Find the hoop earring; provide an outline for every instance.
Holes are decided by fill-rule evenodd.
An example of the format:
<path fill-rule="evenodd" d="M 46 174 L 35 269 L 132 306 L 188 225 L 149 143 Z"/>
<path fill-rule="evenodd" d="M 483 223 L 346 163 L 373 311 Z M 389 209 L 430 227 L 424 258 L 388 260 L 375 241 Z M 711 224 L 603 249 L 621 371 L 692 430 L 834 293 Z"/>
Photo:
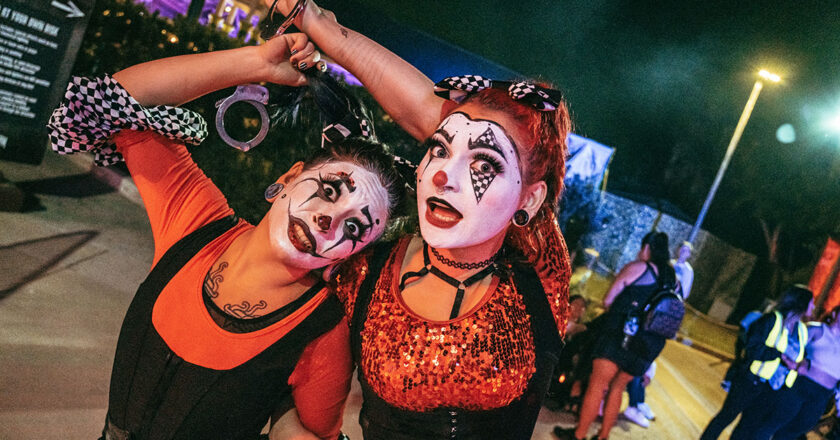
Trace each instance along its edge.
<path fill-rule="evenodd" d="M 519 209 L 514 213 L 513 220 L 514 225 L 519 227 L 523 227 L 527 225 L 530 219 L 529 213 L 523 209 Z"/>
<path fill-rule="evenodd" d="M 264 195 L 266 200 L 270 202 L 281 192 L 282 192 L 285 186 L 281 183 L 274 183 L 269 185 L 265 191 Z"/>

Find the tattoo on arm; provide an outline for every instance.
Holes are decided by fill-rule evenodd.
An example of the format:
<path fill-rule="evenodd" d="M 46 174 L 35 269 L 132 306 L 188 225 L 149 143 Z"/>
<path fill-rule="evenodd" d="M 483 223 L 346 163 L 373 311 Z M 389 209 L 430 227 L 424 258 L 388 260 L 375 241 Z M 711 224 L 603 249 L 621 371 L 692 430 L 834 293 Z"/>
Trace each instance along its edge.
<path fill-rule="evenodd" d="M 207 274 L 204 281 L 204 289 L 207 294 L 210 298 L 217 298 L 219 294 L 218 290 L 220 284 L 224 279 L 221 273 L 224 269 L 228 267 L 228 262 L 221 262 L 215 270 L 211 268 L 211 269 Z"/>

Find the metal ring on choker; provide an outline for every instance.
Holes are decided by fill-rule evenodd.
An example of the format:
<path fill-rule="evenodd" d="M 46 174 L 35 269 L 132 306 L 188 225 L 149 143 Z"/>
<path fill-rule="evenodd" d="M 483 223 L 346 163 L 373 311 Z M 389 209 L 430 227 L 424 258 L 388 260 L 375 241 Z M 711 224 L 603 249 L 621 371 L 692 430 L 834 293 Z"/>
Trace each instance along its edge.
<path fill-rule="evenodd" d="M 238 85 L 235 92 L 230 96 L 217 102 L 216 106 L 218 109 L 215 120 L 216 128 L 220 136 L 225 143 L 244 152 L 246 152 L 260 144 L 265 138 L 270 127 L 270 120 L 265 105 L 268 105 L 269 93 L 265 87 L 255 84 Z M 256 136 L 250 140 L 246 141 L 240 141 L 232 138 L 226 131 L 224 125 L 224 116 L 231 105 L 241 101 L 249 104 L 257 109 L 260 114 L 261 121 L 260 130 Z"/>

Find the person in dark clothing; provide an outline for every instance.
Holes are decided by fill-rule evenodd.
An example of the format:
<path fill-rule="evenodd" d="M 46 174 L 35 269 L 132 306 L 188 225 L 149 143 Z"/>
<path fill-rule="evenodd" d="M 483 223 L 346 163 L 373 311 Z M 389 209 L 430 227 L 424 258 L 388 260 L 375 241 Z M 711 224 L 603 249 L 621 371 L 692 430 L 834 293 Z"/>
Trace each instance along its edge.
<path fill-rule="evenodd" d="M 670 254 L 667 234 L 660 232 L 649 232 L 642 240 L 638 259 L 624 266 L 610 288 L 604 300 L 607 310 L 604 323 L 593 349 L 592 372 L 582 405 L 577 429 L 555 428 L 554 433 L 564 439 L 585 439 L 590 424 L 595 420 L 603 401 L 603 420 L 598 438 L 606 439 L 617 419 L 624 390 L 633 377 L 643 375 L 664 347 L 665 338 L 641 328 L 640 312 L 651 296 L 663 285 L 677 286 L 677 282 L 674 270 L 670 263 Z M 628 332 L 628 325 L 634 325 L 632 332 Z"/>
<path fill-rule="evenodd" d="M 827 314 L 822 322 L 808 323 L 808 343 L 806 347 L 806 361 L 801 363 L 798 368 L 799 376 L 791 388 L 784 387 L 772 395 L 770 400 L 762 401 L 754 416 L 755 420 L 752 424 L 758 426 L 750 435 L 756 439 L 793 440 L 804 434 L 818 422 L 829 403 L 833 401 L 834 393 L 840 378 L 840 307 L 836 307 Z"/>
<path fill-rule="evenodd" d="M 575 406 L 579 405 L 580 398 L 579 394 L 581 377 L 577 375 L 577 367 L 581 360 L 589 362 L 589 359 L 585 352 L 587 341 L 590 341 L 592 335 L 588 331 L 588 325 L 580 322 L 586 311 L 588 301 L 582 295 L 571 295 L 569 300 L 570 308 L 570 313 L 566 329 L 566 344 L 555 369 L 545 405 L 552 409 L 560 409 L 565 405 Z M 571 399 L 570 395 L 575 383 L 579 383 L 576 388 L 578 392 L 576 399 Z"/>
<path fill-rule="evenodd" d="M 748 438 L 757 427 L 753 417 L 759 410 L 747 411 L 754 402 L 762 403 L 774 392 L 783 386 L 790 387 L 796 379 L 796 366 L 804 357 L 804 352 L 807 341 L 807 328 L 801 320 L 813 310 L 813 296 L 810 290 L 802 286 L 796 285 L 786 289 L 776 310 L 763 316 L 750 325 L 747 335 L 744 360 L 732 377 L 731 387 L 721 409 L 716 416 L 711 419 L 701 436 L 701 440 L 716 440 L 722 431 L 741 413 L 745 412 L 746 424 L 742 418 L 731 439 Z"/>
<path fill-rule="evenodd" d="M 728 392 L 731 386 L 731 381 L 734 376 L 739 370 L 744 360 L 744 348 L 746 343 L 747 333 L 750 325 L 765 313 L 772 311 L 773 305 L 774 304 L 770 303 L 761 309 L 764 311 L 755 310 L 748 312 L 744 318 L 739 323 L 738 334 L 734 346 L 734 357 L 728 368 L 720 385 L 724 390 Z"/>

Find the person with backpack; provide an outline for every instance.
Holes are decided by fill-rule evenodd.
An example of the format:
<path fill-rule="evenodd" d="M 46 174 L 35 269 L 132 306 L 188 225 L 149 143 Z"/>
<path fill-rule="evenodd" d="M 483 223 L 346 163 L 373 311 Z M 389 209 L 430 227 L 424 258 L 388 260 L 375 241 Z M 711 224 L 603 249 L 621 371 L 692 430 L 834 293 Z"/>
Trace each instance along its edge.
<path fill-rule="evenodd" d="M 784 387 L 790 388 L 797 381 L 797 366 L 803 361 L 808 337 L 808 330 L 802 319 L 813 311 L 813 294 L 807 287 L 799 285 L 793 285 L 785 290 L 779 304 L 774 311 L 765 314 L 749 326 L 744 351 L 744 358 L 731 380 L 731 386 L 720 411 L 709 423 L 699 439 L 704 440 L 713 440 L 718 438 L 720 434 L 741 412 L 745 413 L 732 435 L 732 439 L 751 438 L 763 420 L 758 414 L 764 411 L 760 408 L 773 398 L 773 393 Z"/>
<path fill-rule="evenodd" d="M 670 263 L 668 236 L 661 232 L 649 232 L 642 240 L 638 258 L 623 267 L 605 296 L 604 303 L 607 309 L 602 330 L 596 341 L 593 351 L 593 369 L 583 401 L 577 427 L 568 429 L 556 427 L 554 431 L 559 438 L 581 440 L 585 438 L 590 425 L 596 419 L 603 401 L 603 420 L 597 439 L 607 439 L 617 419 L 624 390 L 634 377 L 643 375 L 664 347 L 666 339 L 674 337 L 684 311 L 674 270 Z"/>
<path fill-rule="evenodd" d="M 630 383 L 627 388 L 629 404 L 623 413 L 625 418 L 643 427 L 648 428 L 650 421 L 655 420 L 655 414 L 645 400 L 645 389 L 650 383 L 655 372 L 656 363 L 652 363 L 645 375 L 635 377 Z M 683 241 L 677 250 L 677 258 L 671 260 L 681 291 L 682 301 L 687 300 L 693 283 L 694 271 L 688 260 L 693 250 L 693 245 L 687 241 Z"/>

